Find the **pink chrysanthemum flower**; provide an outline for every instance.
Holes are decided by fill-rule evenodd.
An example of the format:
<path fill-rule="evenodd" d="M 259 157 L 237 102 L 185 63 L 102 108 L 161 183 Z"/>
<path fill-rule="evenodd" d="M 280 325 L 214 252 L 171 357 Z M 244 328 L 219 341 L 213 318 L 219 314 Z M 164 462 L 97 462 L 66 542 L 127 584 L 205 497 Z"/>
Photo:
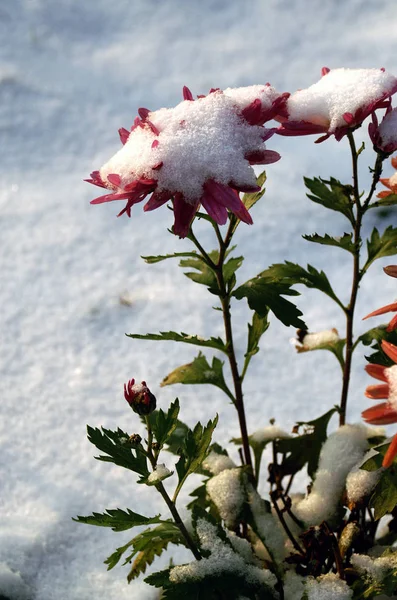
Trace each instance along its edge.
<path fill-rule="evenodd" d="M 375 151 L 381 152 L 386 155 L 389 155 L 397 150 L 397 108 L 392 109 L 390 104 L 385 115 L 379 126 L 376 112 L 372 113 L 372 123 L 369 124 L 368 130 L 371 140 L 373 143 Z"/>
<path fill-rule="evenodd" d="M 230 210 L 242 221 L 251 224 L 253 220 L 239 197 L 239 192 L 251 192 L 259 190 L 252 164 L 269 164 L 278 161 L 281 156 L 276 152 L 266 149 L 264 143 L 275 131 L 262 128 L 262 123 L 282 109 L 286 94 L 278 94 L 271 86 L 253 86 L 234 90 L 212 90 L 208 96 L 199 97 L 195 102 L 189 89 L 185 87 L 183 91 L 184 101 L 172 109 L 162 109 L 152 112 L 147 109 L 140 109 L 130 132 L 125 129 L 118 131 L 124 147 L 99 170 L 92 173 L 89 182 L 109 190 L 107 194 L 93 200 L 92 205 L 117 200 L 127 200 L 126 205 L 119 215 L 126 213 L 130 217 L 132 206 L 150 196 L 144 207 L 145 211 L 154 210 L 169 201 L 173 202 L 174 218 L 174 233 L 185 238 L 200 204 L 219 225 L 225 224 Z"/>
<path fill-rule="evenodd" d="M 339 141 L 345 134 L 361 125 L 364 120 L 378 108 L 386 108 L 390 103 L 390 98 L 397 90 L 397 79 L 392 75 L 386 73 L 384 69 L 348 69 L 342 68 L 330 70 L 324 66 L 320 81 L 306 89 L 300 90 L 291 95 L 287 102 L 286 109 L 288 115 L 286 119 L 280 118 L 282 125 L 277 133 L 288 136 L 304 135 L 321 133 L 325 134 L 316 141 L 320 142 L 333 135 Z"/>
<path fill-rule="evenodd" d="M 362 416 L 365 421 L 374 425 L 384 425 L 397 423 L 397 364 L 389 367 L 385 367 L 377 364 L 368 364 L 366 368 L 367 373 L 376 379 L 384 383 L 368 386 L 365 393 L 368 398 L 376 400 L 383 399 L 388 400 L 362 412 Z M 392 440 L 382 462 L 382 466 L 386 468 L 392 464 L 397 454 L 397 433 Z M 382 349 L 396 364 L 397 362 L 397 346 L 396 346 L 384 340 L 382 342 Z"/>

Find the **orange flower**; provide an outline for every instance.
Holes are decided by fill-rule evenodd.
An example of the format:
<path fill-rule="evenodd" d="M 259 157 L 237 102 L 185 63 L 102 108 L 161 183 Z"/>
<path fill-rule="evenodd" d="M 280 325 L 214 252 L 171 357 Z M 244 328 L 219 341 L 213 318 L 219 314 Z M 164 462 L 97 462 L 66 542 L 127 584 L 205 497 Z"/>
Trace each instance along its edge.
<path fill-rule="evenodd" d="M 397 172 L 389 178 L 381 178 L 380 180 L 383 185 L 390 189 L 379 192 L 377 195 L 378 198 L 384 198 L 388 196 L 393 194 L 397 194 Z M 391 161 L 392 166 L 397 170 L 397 157 L 393 157 Z"/>
<path fill-rule="evenodd" d="M 397 300 L 396 302 L 386 305 L 372 312 L 363 318 L 363 320 L 371 317 L 376 316 L 390 312 L 397 312 Z M 391 265 L 383 268 L 386 274 L 392 277 L 397 277 L 397 265 Z M 397 314 L 391 320 L 388 325 L 386 331 L 390 332 L 397 329 Z M 392 159 L 396 161 L 396 169 L 397 167 L 397 159 Z"/>
<path fill-rule="evenodd" d="M 365 394 L 368 398 L 376 400 L 383 399 L 388 400 L 362 412 L 362 417 L 366 422 L 375 425 L 385 425 L 393 423 L 397 423 L 397 346 L 387 341 L 383 340 L 381 345 L 384 353 L 396 363 L 390 367 L 386 367 L 378 364 L 367 364 L 366 369 L 367 373 L 376 379 L 381 381 L 381 384 L 371 385 L 367 387 Z M 397 454 L 397 433 L 392 440 L 382 462 L 382 466 L 386 468 L 392 464 Z"/>

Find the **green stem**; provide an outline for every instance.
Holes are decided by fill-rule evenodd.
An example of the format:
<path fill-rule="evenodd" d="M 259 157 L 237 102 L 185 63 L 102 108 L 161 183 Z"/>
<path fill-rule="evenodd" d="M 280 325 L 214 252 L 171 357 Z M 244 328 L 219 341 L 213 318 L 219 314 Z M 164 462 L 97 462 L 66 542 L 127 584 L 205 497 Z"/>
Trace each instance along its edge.
<path fill-rule="evenodd" d="M 354 313 L 359 285 L 361 277 L 360 270 L 361 227 L 364 210 L 361 205 L 358 182 L 358 157 L 353 134 L 350 132 L 348 136 L 352 158 L 353 178 L 353 195 L 356 208 L 356 218 L 354 224 L 354 228 L 353 241 L 354 245 L 353 264 L 353 274 L 351 291 L 349 304 L 345 307 L 346 321 L 346 337 L 345 360 L 343 371 L 343 379 L 340 406 L 340 417 L 339 422 L 340 426 L 345 425 L 348 393 L 350 380 L 353 348 L 353 333 Z"/>
<path fill-rule="evenodd" d="M 169 496 L 162 482 L 158 482 L 155 486 L 163 498 L 168 507 L 175 522 L 185 540 L 188 547 L 193 554 L 196 560 L 201 560 L 202 557 L 189 533 L 186 528 L 178 512 L 175 504 Z M 157 459 L 153 454 L 151 446 L 153 438 L 153 434 L 148 416 L 145 417 L 148 434 L 148 445 L 147 456 L 153 469 L 156 469 Z"/>

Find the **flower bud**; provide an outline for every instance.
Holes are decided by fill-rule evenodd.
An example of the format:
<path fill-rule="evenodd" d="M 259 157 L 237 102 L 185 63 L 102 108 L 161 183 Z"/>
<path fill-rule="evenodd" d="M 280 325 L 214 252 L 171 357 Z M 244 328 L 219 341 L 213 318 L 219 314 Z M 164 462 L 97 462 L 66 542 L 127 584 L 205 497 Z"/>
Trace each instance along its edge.
<path fill-rule="evenodd" d="M 133 447 L 137 446 L 141 443 L 142 439 L 140 435 L 138 434 L 133 434 L 129 437 L 128 441 L 129 445 L 130 445 Z"/>
<path fill-rule="evenodd" d="M 134 412 L 140 415 L 147 415 L 153 412 L 156 407 L 156 398 L 150 391 L 145 382 L 143 381 L 139 384 L 135 384 L 135 380 L 131 379 L 127 384 L 124 384 L 124 396 L 130 406 Z"/>

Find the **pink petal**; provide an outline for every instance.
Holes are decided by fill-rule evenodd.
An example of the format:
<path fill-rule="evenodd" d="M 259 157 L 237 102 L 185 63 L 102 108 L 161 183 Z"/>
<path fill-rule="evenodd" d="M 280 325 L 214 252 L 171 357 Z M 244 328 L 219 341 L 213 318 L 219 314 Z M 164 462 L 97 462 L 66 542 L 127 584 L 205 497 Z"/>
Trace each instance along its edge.
<path fill-rule="evenodd" d="M 199 203 L 197 202 L 193 205 L 188 203 L 184 200 L 183 195 L 179 193 L 175 194 L 173 199 L 174 215 L 174 223 L 173 228 L 174 234 L 182 238 L 186 237 L 189 231 L 190 226 L 198 209 Z"/>
<path fill-rule="evenodd" d="M 119 187 L 121 183 L 121 179 L 120 175 L 116 174 L 109 174 L 107 177 L 108 181 L 113 185 L 117 187 Z"/>
<path fill-rule="evenodd" d="M 200 200 L 203 206 L 209 215 L 214 221 L 220 225 L 224 225 L 226 223 L 228 215 L 226 208 L 221 204 L 216 201 L 213 196 L 208 193 L 204 193 Z"/>
<path fill-rule="evenodd" d="M 130 132 L 124 128 L 120 128 L 118 131 L 122 144 L 124 145 L 128 139 Z"/>
<path fill-rule="evenodd" d="M 143 210 L 146 212 L 154 210 L 158 208 L 164 204 L 171 199 L 172 195 L 168 192 L 161 192 L 159 193 L 153 193 L 151 197 L 148 201 L 144 206 Z"/>
<path fill-rule="evenodd" d="M 193 95 L 192 94 L 190 90 L 187 86 L 184 86 L 183 89 L 183 96 L 184 100 L 189 101 L 194 101 Z"/>

